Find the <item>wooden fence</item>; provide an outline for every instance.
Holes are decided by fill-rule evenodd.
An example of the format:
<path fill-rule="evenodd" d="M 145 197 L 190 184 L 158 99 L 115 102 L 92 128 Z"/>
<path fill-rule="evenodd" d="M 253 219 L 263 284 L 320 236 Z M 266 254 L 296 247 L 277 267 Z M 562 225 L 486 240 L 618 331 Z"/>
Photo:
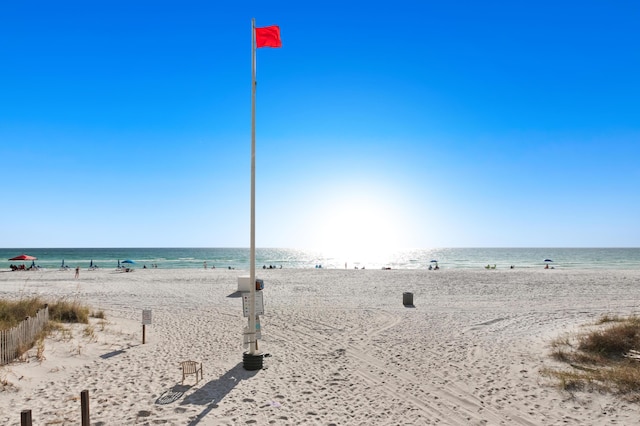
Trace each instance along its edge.
<path fill-rule="evenodd" d="M 32 347 L 35 341 L 36 336 L 41 332 L 49 320 L 49 311 L 46 304 L 43 309 L 40 309 L 35 317 L 28 317 L 18 325 L 9 330 L 0 331 L 0 365 L 8 364 L 18 357 L 20 348 L 26 349 Z"/>

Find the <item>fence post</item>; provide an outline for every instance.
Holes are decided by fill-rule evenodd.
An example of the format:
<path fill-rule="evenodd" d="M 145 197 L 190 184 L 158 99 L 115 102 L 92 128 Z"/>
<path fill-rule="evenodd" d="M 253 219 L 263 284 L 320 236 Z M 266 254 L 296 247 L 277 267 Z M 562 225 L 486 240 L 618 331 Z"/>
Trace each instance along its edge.
<path fill-rule="evenodd" d="M 82 390 L 81 393 L 81 426 L 90 426 L 89 399 L 89 395 L 88 390 Z"/>
<path fill-rule="evenodd" d="M 31 410 L 23 410 L 21 413 L 21 426 L 32 426 L 32 415 Z"/>

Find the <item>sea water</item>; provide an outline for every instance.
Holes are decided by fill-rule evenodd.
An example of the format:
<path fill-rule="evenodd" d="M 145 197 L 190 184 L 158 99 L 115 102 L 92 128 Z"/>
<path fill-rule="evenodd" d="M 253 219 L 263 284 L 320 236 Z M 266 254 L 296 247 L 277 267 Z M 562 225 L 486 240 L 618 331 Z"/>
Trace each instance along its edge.
<path fill-rule="evenodd" d="M 477 269 L 490 265 L 499 269 L 508 268 L 542 268 L 548 263 L 550 267 L 559 268 L 585 269 L 595 268 L 640 269 L 640 248 L 456 248 L 410 249 L 391 251 L 387 253 L 335 253 L 310 250 L 275 248 L 256 248 L 256 268 L 309 268 L 352 269 L 357 268 L 378 269 L 382 268 L 401 269 L 427 269 L 437 263 L 440 268 L 458 269 L 463 268 Z M 8 269 L 11 264 L 24 264 L 28 267 L 32 262 L 11 261 L 7 260 L 24 253 L 38 258 L 34 263 L 43 268 L 59 268 L 64 260 L 65 266 L 87 268 L 92 264 L 101 268 L 116 268 L 118 261 L 132 260 L 134 268 L 152 267 L 165 268 L 203 268 L 206 261 L 207 267 L 226 268 L 249 270 L 249 248 L 2 248 L 0 252 L 0 270 Z"/>

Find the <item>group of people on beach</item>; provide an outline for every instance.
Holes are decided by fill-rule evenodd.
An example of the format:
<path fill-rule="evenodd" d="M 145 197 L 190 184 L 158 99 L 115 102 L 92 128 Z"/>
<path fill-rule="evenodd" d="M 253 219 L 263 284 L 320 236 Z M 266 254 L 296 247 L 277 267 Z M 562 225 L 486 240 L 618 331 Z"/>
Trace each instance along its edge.
<path fill-rule="evenodd" d="M 204 261 L 203 263 L 204 269 L 207 269 L 207 261 Z M 228 266 L 228 270 L 231 270 L 236 269 L 230 266 Z M 210 269 L 216 269 L 216 266 L 214 265 L 212 265 Z"/>
<path fill-rule="evenodd" d="M 488 269 L 497 269 L 497 265 L 496 264 L 492 265 L 488 264 L 483 268 Z M 552 265 L 550 268 L 549 264 L 546 264 L 544 268 L 545 269 L 554 269 L 554 267 Z M 509 269 L 515 269 L 515 265 L 510 265 Z"/>
<path fill-rule="evenodd" d="M 11 263 L 10 268 L 12 271 L 27 270 L 36 270 L 40 269 L 40 266 L 37 265 L 36 266 L 34 262 L 31 266 L 27 267 L 26 268 L 25 264 L 17 265 L 12 264 Z"/>
<path fill-rule="evenodd" d="M 33 267 L 26 268 L 25 264 L 17 265 L 12 264 L 11 263 L 10 268 L 12 271 L 23 270 L 31 270 Z"/>
<path fill-rule="evenodd" d="M 269 265 L 268 267 L 265 265 L 263 265 L 263 269 L 282 269 L 282 265 L 278 266 L 280 267 L 278 268 L 274 265 Z"/>

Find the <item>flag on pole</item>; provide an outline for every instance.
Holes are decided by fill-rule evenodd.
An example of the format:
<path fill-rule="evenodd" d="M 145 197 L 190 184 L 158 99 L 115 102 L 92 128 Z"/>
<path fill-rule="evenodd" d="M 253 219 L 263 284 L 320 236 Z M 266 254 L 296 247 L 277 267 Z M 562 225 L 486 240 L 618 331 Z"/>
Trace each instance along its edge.
<path fill-rule="evenodd" d="M 251 43 L 252 61 L 252 79 L 251 134 L 251 200 L 250 205 L 251 209 L 250 244 L 250 273 L 249 312 L 248 331 L 247 336 L 249 344 L 249 351 L 243 355 L 244 368 L 250 370 L 255 370 L 254 360 L 256 352 L 258 351 L 258 338 L 257 327 L 259 327 L 259 318 L 256 312 L 255 306 L 256 296 L 256 288 L 254 284 L 256 282 L 255 271 L 255 171 L 256 167 L 255 142 L 255 115 L 256 93 L 256 48 L 269 47 L 273 47 L 278 48 L 282 46 L 279 27 L 274 25 L 272 26 L 256 28 L 255 23 L 255 17 L 252 20 L 252 39 Z M 262 368 L 262 356 L 261 354 L 256 357 L 260 359 L 258 369 Z"/>
<path fill-rule="evenodd" d="M 272 26 L 263 27 L 259 28 L 255 28 L 256 44 L 257 48 L 267 47 L 271 47 L 276 48 L 282 47 L 282 43 L 280 37 L 280 30 L 279 26 L 274 25 Z"/>

